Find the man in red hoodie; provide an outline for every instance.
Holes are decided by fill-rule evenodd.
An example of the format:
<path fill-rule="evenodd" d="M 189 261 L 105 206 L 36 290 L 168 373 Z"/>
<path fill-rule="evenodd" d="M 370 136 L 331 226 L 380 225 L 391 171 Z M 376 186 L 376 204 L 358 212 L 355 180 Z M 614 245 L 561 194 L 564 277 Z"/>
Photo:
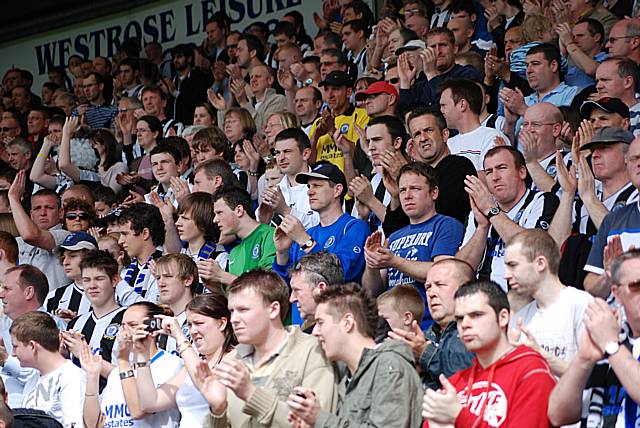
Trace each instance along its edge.
<path fill-rule="evenodd" d="M 506 294 L 496 283 L 484 281 L 477 281 L 460 287 L 455 294 L 455 315 L 459 336 L 467 350 L 476 354 L 471 367 L 455 374 L 448 380 L 443 375 L 439 376 L 443 387 L 440 391 L 427 390 L 423 403 L 423 416 L 426 420 L 425 428 L 445 427 L 484 428 L 494 427 L 507 428 L 547 428 L 551 426 L 547 417 L 548 398 L 556 382 L 545 360 L 539 353 L 524 345 L 516 346 L 510 343 L 507 337 L 507 329 L 509 322 L 509 305 Z"/>

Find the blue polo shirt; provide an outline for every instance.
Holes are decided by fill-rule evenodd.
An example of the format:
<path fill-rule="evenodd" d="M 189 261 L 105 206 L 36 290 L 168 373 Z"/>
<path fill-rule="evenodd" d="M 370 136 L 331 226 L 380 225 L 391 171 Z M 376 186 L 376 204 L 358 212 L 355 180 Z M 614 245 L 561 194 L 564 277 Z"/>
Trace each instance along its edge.
<path fill-rule="evenodd" d="M 579 91 L 579 88 L 574 86 L 569 86 L 562 81 L 559 85 L 541 98 L 537 98 L 539 93 L 535 92 L 524 98 L 525 104 L 529 106 L 542 102 L 548 102 L 557 106 L 569 106 L 575 96 Z"/>
<path fill-rule="evenodd" d="M 565 76 L 565 83 L 570 86 L 577 86 L 580 90 L 595 84 L 594 76 L 590 76 L 581 69 L 576 65 L 570 62 L 567 72 Z M 600 52 L 594 56 L 593 55 L 593 60 L 601 64 L 608 56 L 607 52 Z"/>

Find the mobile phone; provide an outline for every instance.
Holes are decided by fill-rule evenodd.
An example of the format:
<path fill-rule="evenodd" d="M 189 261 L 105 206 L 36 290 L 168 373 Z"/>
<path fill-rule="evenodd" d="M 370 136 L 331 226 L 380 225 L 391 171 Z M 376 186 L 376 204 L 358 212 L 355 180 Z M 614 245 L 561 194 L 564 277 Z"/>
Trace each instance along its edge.
<path fill-rule="evenodd" d="M 283 219 L 283 216 L 279 214 L 274 214 L 274 216 L 271 221 L 270 224 L 274 227 L 278 227 L 281 223 Z"/>
<path fill-rule="evenodd" d="M 143 320 L 143 324 L 147 327 L 144 329 L 149 332 L 152 332 L 157 331 L 162 329 L 162 320 L 157 318 L 148 318 L 150 319 Z"/>

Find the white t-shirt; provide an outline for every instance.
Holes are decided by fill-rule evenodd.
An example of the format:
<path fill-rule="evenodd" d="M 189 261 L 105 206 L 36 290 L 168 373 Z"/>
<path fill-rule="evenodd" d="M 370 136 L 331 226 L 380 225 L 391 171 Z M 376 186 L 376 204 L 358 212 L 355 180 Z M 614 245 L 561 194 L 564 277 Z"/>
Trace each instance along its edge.
<path fill-rule="evenodd" d="M 496 145 L 496 137 L 502 138 L 504 142 L 508 144 L 509 140 L 503 133 L 496 129 L 483 126 L 480 126 L 476 129 L 467 133 L 461 133 L 449 139 L 447 143 L 452 155 L 460 155 L 468 158 L 474 165 L 476 170 L 484 170 L 483 161 L 487 152 Z"/>
<path fill-rule="evenodd" d="M 27 264 L 32 265 L 38 268 L 46 275 L 49 285 L 49 291 L 65 285 L 71 282 L 66 275 L 58 257 L 54 251 L 48 251 L 42 248 L 33 246 L 25 242 L 20 236 L 16 238 L 19 250 L 19 256 L 18 265 Z M 56 247 L 62 244 L 65 239 L 70 233 L 62 228 L 60 224 L 53 227 L 48 230 L 51 234 L 55 242 Z"/>
<path fill-rule="evenodd" d="M 542 349 L 558 358 L 567 361 L 571 360 L 577 353 L 580 337 L 584 328 L 583 322 L 585 309 L 593 301 L 593 297 L 587 292 L 571 287 L 564 287 L 558 299 L 548 307 L 543 309 L 538 306 L 535 300 L 524 306 L 511 318 L 510 327 L 515 328 L 519 319 L 523 319 L 524 326 L 531 332 Z M 520 339 L 524 342 L 525 338 L 522 334 Z"/>
<path fill-rule="evenodd" d="M 292 186 L 287 175 L 285 175 L 282 179 L 278 186 L 279 186 L 286 204 L 291 210 L 291 214 L 300 220 L 306 230 L 320 223 L 320 219 L 319 214 L 310 208 L 308 193 L 308 186 L 299 184 Z"/>
<path fill-rule="evenodd" d="M 205 418 L 209 412 L 209 405 L 192 381 L 188 373 L 186 373 L 184 381 L 178 390 L 175 399 L 181 415 L 180 428 L 202 427 Z"/>
<path fill-rule="evenodd" d="M 26 408 L 42 410 L 60 422 L 65 428 L 74 426 L 83 427 L 83 417 L 84 397 L 86 386 L 86 375 L 84 371 L 75 365 L 68 359 L 61 367 L 46 375 L 32 378 L 25 386 L 24 390 L 22 407 Z"/>
<path fill-rule="evenodd" d="M 115 368 L 109 375 L 106 386 L 102 394 L 100 409 L 105 418 L 105 427 L 168 428 L 174 428 L 178 426 L 180 418 L 180 413 L 176 407 L 161 412 L 157 412 L 136 420 L 132 419 L 130 412 L 125 400 L 121 382 L 119 378 L 119 369 Z M 183 366 L 181 359 L 161 350 L 150 360 L 150 369 L 156 388 L 171 379 Z"/>

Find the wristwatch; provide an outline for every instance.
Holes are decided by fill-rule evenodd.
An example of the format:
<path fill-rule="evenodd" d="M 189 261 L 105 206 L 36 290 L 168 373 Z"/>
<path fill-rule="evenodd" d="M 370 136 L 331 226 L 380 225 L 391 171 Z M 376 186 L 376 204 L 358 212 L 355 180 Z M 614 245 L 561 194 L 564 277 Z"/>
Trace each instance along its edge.
<path fill-rule="evenodd" d="M 311 248 L 315 245 L 315 241 L 313 238 L 309 238 L 301 247 L 303 250 L 304 251 L 305 251 Z"/>
<path fill-rule="evenodd" d="M 493 217 L 499 215 L 501 211 L 499 207 L 497 206 L 492 206 L 489 211 L 486 215 L 487 219 L 489 219 L 489 220 Z"/>
<path fill-rule="evenodd" d="M 604 353 L 606 357 L 612 356 L 613 355 L 618 352 L 620 348 L 620 344 L 616 341 L 606 342 L 604 349 Z"/>

